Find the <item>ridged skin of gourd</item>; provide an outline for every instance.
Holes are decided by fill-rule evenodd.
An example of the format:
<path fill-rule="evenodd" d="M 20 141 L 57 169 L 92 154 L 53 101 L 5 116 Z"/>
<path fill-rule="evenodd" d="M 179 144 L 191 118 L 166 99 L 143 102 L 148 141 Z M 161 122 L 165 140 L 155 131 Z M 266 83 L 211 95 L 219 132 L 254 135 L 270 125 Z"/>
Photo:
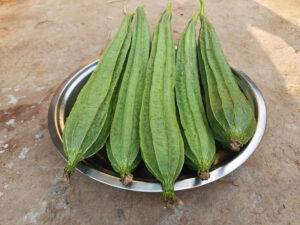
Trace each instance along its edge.
<path fill-rule="evenodd" d="M 203 1 L 201 1 L 201 13 L 200 17 L 201 23 L 201 28 L 198 41 L 199 53 L 199 60 L 201 77 L 205 93 L 207 116 L 216 140 L 220 142 L 225 146 L 231 148 L 232 150 L 239 151 L 242 146 L 247 143 L 254 134 L 256 129 L 256 122 L 253 110 L 250 104 L 240 89 L 232 71 L 225 57 L 218 37 L 213 27 L 204 14 L 204 8 Z"/>
<path fill-rule="evenodd" d="M 209 175 L 209 170 L 215 158 L 216 152 L 215 141 L 211 130 L 207 121 L 201 95 L 199 77 L 196 37 L 196 30 L 195 28 L 199 14 L 196 14 L 193 19 L 190 20 L 183 33 L 180 39 L 177 52 L 176 63 L 176 82 L 175 91 L 177 104 L 180 116 L 180 120 L 183 130 L 183 135 L 185 138 L 185 163 L 194 170 L 196 170 L 201 179 L 208 179 Z"/>
<path fill-rule="evenodd" d="M 163 197 L 165 201 L 176 199 L 174 192 L 174 183 L 181 171 L 184 161 L 184 147 L 182 138 L 179 127 L 177 122 L 174 93 L 175 77 L 175 52 L 171 24 L 171 5 L 169 3 L 167 8 L 156 27 L 154 32 L 150 57 L 148 62 L 145 86 L 140 117 L 140 140 L 142 157 L 148 170 L 159 180 L 162 185 L 163 191 Z"/>
<path fill-rule="evenodd" d="M 68 158 L 68 163 L 65 169 L 65 173 L 71 175 L 74 171 L 76 164 L 80 161 L 93 155 L 103 147 L 107 139 L 109 133 L 111 120 L 112 107 L 112 99 L 125 62 L 130 45 L 131 39 L 131 23 L 133 15 L 130 14 L 125 16 L 116 34 L 99 61 L 95 70 L 85 85 L 80 92 L 72 109 L 67 119 L 63 132 L 63 138 L 64 150 Z"/>
<path fill-rule="evenodd" d="M 141 161 L 141 157 L 139 151 L 140 146 L 139 141 L 139 117 L 146 74 L 147 63 L 149 58 L 151 39 L 149 26 L 142 6 L 137 8 L 133 30 L 132 41 L 125 71 L 118 96 L 115 113 L 113 119 L 110 134 L 110 140 L 107 144 L 107 151 L 109 159 L 114 170 L 120 174 L 122 179 L 127 175 L 131 175 L 131 173 L 139 163 Z"/>

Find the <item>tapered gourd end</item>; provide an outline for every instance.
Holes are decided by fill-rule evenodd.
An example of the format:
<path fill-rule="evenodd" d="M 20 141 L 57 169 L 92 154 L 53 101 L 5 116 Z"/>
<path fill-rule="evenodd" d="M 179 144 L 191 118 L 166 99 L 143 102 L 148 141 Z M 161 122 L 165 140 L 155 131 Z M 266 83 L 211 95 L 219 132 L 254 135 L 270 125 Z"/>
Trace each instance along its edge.
<path fill-rule="evenodd" d="M 200 171 L 198 174 L 199 178 L 202 180 L 208 180 L 210 177 L 210 173 L 205 171 Z"/>
<path fill-rule="evenodd" d="M 184 206 L 184 202 L 182 200 L 176 199 L 176 197 L 173 191 L 164 191 L 163 194 L 164 201 L 166 202 L 167 206 Z"/>
<path fill-rule="evenodd" d="M 145 4 L 143 3 L 139 6 L 143 8 L 145 7 Z"/>
<path fill-rule="evenodd" d="M 163 191 L 163 198 L 165 202 L 174 201 L 176 201 L 176 195 L 175 197 L 174 191 Z"/>
<path fill-rule="evenodd" d="M 243 145 L 238 138 L 233 138 L 231 141 L 230 145 L 230 149 L 234 151 L 240 151 L 240 150 Z"/>
<path fill-rule="evenodd" d="M 62 181 L 66 184 L 70 184 L 70 178 L 74 172 L 75 170 L 75 168 L 73 166 L 67 165 L 64 170 L 64 175 L 63 173 Z"/>
<path fill-rule="evenodd" d="M 121 178 L 121 182 L 126 186 L 130 184 L 131 182 L 132 184 L 133 176 L 132 174 L 126 175 L 128 174 L 126 174 Z"/>

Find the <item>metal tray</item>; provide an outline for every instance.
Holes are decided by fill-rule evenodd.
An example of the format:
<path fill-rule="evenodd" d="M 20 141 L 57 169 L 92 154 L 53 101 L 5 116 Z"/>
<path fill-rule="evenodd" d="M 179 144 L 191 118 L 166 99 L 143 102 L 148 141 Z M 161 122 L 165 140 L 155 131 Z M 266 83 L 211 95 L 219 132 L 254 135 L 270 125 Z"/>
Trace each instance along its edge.
<path fill-rule="evenodd" d="M 236 153 L 232 152 L 230 158 L 224 162 L 213 167 L 210 172 L 211 176 L 209 180 L 203 181 L 198 178 L 195 173 L 184 166 L 183 170 L 174 187 L 175 191 L 190 189 L 210 183 L 219 179 L 232 172 L 240 166 L 251 156 L 258 146 L 264 134 L 266 123 L 266 106 L 262 94 L 256 86 L 244 72 L 232 69 L 236 77 L 238 83 L 241 89 L 247 97 L 255 112 L 257 123 L 257 128 L 253 137 L 249 143 L 243 147 L 241 151 Z M 80 68 L 80 69 L 73 73 L 59 86 L 54 95 L 50 104 L 48 115 L 48 126 L 51 137 L 59 152 L 66 161 L 66 156 L 64 153 L 62 141 L 62 130 L 63 132 L 66 117 L 69 113 L 75 101 L 78 94 L 96 67 L 99 60 L 95 60 L 89 64 Z M 120 181 L 120 179 L 111 167 L 107 158 L 105 149 L 102 149 L 99 153 L 79 163 L 75 169 L 95 180 L 115 187 L 134 191 L 149 192 L 162 192 L 161 186 L 147 170 L 143 163 L 138 167 L 134 173 L 134 181 L 128 186 L 124 186 Z"/>

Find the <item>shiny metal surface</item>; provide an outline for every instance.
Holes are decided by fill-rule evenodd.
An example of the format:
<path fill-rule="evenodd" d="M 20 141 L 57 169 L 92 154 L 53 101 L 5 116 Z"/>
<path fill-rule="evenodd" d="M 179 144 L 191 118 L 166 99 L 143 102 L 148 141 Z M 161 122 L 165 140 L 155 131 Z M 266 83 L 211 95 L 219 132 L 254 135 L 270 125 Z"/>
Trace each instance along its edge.
<path fill-rule="evenodd" d="M 240 71 L 232 69 L 236 77 L 240 87 L 250 102 L 256 114 L 257 124 L 257 129 L 251 141 L 237 154 L 231 159 L 222 165 L 218 165 L 212 169 L 210 179 L 206 181 L 202 181 L 196 177 L 194 173 L 188 170 L 180 176 L 178 181 L 175 184 L 175 191 L 189 189 L 207 184 L 217 180 L 232 172 L 240 166 L 251 156 L 258 146 L 263 136 L 266 125 L 266 106 L 262 94 L 256 86 L 247 75 Z M 96 60 L 91 63 L 83 67 L 72 74 L 59 86 L 54 95 L 50 104 L 48 115 L 48 126 L 51 137 L 58 150 L 66 161 L 66 157 L 63 150 L 62 139 L 62 132 L 64 127 L 65 119 L 73 105 L 80 90 L 83 86 L 92 72 L 96 67 L 98 60 Z M 112 186 L 133 191 L 150 192 L 162 192 L 161 185 L 155 181 L 147 171 L 142 167 L 138 171 L 132 184 L 128 186 L 124 186 L 119 180 L 120 179 L 110 166 L 105 157 L 105 149 L 96 155 L 78 164 L 76 168 L 77 170 L 95 180 Z"/>

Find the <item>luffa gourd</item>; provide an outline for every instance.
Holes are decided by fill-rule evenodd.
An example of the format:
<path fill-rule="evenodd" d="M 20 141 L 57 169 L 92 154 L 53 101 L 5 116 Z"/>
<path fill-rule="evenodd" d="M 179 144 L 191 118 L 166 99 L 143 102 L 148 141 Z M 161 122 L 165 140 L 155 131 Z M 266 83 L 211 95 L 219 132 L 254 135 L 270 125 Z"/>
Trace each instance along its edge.
<path fill-rule="evenodd" d="M 142 159 L 139 152 L 140 147 L 139 142 L 139 117 L 141 106 L 145 80 L 147 64 L 150 50 L 150 29 L 142 6 L 137 8 L 133 30 L 132 41 L 126 66 L 119 93 L 110 133 L 110 141 L 108 141 L 106 146 L 107 148 L 108 157 L 114 170 L 120 174 L 123 184 L 128 185 L 132 180 L 132 172 Z"/>
<path fill-rule="evenodd" d="M 68 158 L 68 163 L 65 168 L 64 179 L 66 182 L 74 171 L 77 163 L 97 153 L 104 145 L 109 134 L 112 112 L 113 108 L 112 99 L 127 56 L 131 40 L 131 23 L 133 14 L 127 14 L 123 20 L 116 34 L 104 52 L 98 63 L 96 68 L 87 82 L 80 92 L 72 109 L 67 119 L 63 132 L 63 140 L 64 150 Z"/>
<path fill-rule="evenodd" d="M 163 199 L 172 201 L 176 199 L 174 192 L 174 183 L 181 171 L 184 161 L 184 146 L 179 127 L 177 121 L 175 107 L 174 89 L 175 81 L 175 52 L 171 24 L 171 4 L 169 3 L 167 8 L 161 17 L 155 29 L 152 42 L 152 46 L 149 61 L 148 60 L 145 88 L 143 95 L 142 105 L 140 117 L 140 140 L 142 157 L 148 170 L 159 180 L 162 185 L 163 191 Z"/>
<path fill-rule="evenodd" d="M 242 146 L 247 143 L 254 134 L 256 129 L 256 122 L 253 110 L 245 96 L 240 89 L 232 71 L 223 53 L 219 39 L 213 27 L 204 14 L 204 7 L 203 0 L 201 0 L 201 11 L 200 16 L 201 24 L 201 28 L 198 41 L 199 51 L 199 63 L 203 87 L 204 87 L 207 116 L 215 138 L 225 146 L 235 151 L 239 151 Z"/>
<path fill-rule="evenodd" d="M 199 14 L 196 14 L 189 22 L 181 36 L 178 47 L 176 59 L 176 84 L 175 88 L 176 92 L 176 100 L 180 116 L 180 120 L 183 130 L 183 135 L 185 139 L 185 163 L 194 170 L 196 170 L 199 177 L 203 180 L 209 179 L 209 170 L 215 158 L 216 153 L 215 142 L 213 135 L 206 118 L 200 88 L 197 54 L 196 35 L 195 26 L 196 26 Z"/>

